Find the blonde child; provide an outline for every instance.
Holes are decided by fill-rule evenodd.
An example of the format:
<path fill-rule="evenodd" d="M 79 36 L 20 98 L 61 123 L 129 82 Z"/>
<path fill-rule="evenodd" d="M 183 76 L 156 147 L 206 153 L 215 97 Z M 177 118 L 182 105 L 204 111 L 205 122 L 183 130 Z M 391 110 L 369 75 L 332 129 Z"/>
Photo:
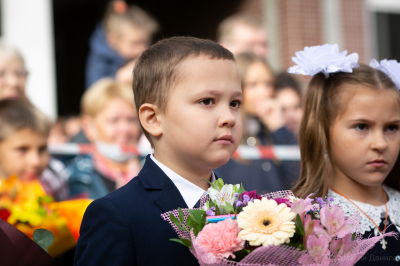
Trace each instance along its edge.
<path fill-rule="evenodd" d="M 132 89 L 127 85 L 114 82 L 112 79 L 106 78 L 100 80 L 91 86 L 84 94 L 81 103 L 82 118 L 83 130 L 90 143 L 97 144 L 97 152 L 91 155 L 81 155 L 74 158 L 68 167 L 68 179 L 71 197 L 83 193 L 87 193 L 90 198 L 95 199 L 99 198 L 124 185 L 132 178 L 137 175 L 141 168 L 139 159 L 134 157 L 123 154 L 116 154 L 103 149 L 108 145 L 112 144 L 122 146 L 136 146 L 141 132 L 133 97 Z"/>
<path fill-rule="evenodd" d="M 7 178 L 13 174 L 23 181 L 30 181 L 38 178 L 46 192 L 58 199 L 65 199 L 68 195 L 68 191 L 65 179 L 57 175 L 63 167 L 59 161 L 50 161 L 47 149 L 47 140 L 51 127 L 51 123 L 41 112 L 28 102 L 22 99 L 5 99 L 0 101 L 0 178 Z"/>
<path fill-rule="evenodd" d="M 394 79 L 399 77 L 399 72 L 378 64 L 379 70 L 369 66 L 357 64 L 358 54 L 352 54 L 346 57 L 344 53 L 339 54 L 337 45 L 326 45 L 319 47 L 306 48 L 293 59 L 298 65 L 289 69 L 288 73 L 314 75 L 308 86 L 304 100 L 304 114 L 299 133 L 299 143 L 301 154 L 301 176 L 293 191 L 298 197 L 305 197 L 312 193 L 318 197 L 328 196 L 334 204 L 339 204 L 348 216 L 360 210 L 361 220 L 361 232 L 365 238 L 391 231 L 399 232 L 400 226 L 400 186 L 398 157 L 400 148 L 400 98 L 398 89 L 390 77 Z M 376 244 L 356 265 L 377 265 L 380 261 L 385 260 L 385 265 L 396 265 L 396 256 L 400 254 L 400 242 L 391 236 Z"/>
<path fill-rule="evenodd" d="M 110 77 L 114 78 L 118 69 L 123 66 L 127 62 L 139 57 L 142 52 L 150 45 L 152 36 L 158 29 L 158 23 L 147 13 L 137 6 L 131 5 L 128 6 L 125 1 L 119 0 L 111 0 L 107 8 L 103 22 L 98 24 L 94 32 L 91 37 L 89 45 L 90 51 L 87 59 L 86 74 L 86 89 L 98 80 L 105 77 Z"/>

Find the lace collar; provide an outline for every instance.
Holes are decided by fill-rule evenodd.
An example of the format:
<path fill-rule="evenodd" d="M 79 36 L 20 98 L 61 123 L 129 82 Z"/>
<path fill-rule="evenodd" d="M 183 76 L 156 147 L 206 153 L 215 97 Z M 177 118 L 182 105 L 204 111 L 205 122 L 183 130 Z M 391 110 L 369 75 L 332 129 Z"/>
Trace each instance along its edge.
<path fill-rule="evenodd" d="M 400 192 L 388 187 L 384 186 L 383 187 L 389 198 L 387 205 L 388 211 L 388 215 L 391 221 L 398 231 L 400 232 Z M 385 206 L 375 206 L 361 202 L 353 201 L 360 208 L 378 225 L 382 222 L 382 217 L 385 218 Z M 345 198 L 333 191 L 329 189 L 328 193 L 328 197 L 332 197 L 334 199 L 333 204 L 340 205 L 347 217 L 355 213 L 359 209 L 355 206 Z M 366 232 L 373 231 L 375 235 L 379 235 L 379 231 L 370 219 L 369 219 L 362 213 L 360 213 L 361 223 L 361 233 L 363 234 Z"/>

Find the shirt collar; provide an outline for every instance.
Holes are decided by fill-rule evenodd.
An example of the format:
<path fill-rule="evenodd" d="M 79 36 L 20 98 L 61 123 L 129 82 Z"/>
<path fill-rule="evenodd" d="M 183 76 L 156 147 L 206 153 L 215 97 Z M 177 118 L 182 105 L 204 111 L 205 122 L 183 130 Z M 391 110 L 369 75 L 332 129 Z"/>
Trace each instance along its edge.
<path fill-rule="evenodd" d="M 171 180 L 175 185 L 179 191 L 183 198 L 189 208 L 193 208 L 201 197 L 208 193 L 205 191 L 199 187 L 190 182 L 186 179 L 176 173 L 166 166 L 160 162 L 151 154 L 150 157 Z M 211 182 L 215 182 L 215 175 L 212 171 Z"/>

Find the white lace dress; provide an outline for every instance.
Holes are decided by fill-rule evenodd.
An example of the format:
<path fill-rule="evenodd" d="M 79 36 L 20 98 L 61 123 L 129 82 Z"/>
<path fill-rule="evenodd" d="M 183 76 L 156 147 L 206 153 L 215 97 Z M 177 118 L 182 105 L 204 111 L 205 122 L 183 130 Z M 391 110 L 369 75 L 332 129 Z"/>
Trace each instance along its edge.
<path fill-rule="evenodd" d="M 358 266 L 383 265 L 387 266 L 392 265 L 400 265 L 400 238 L 388 237 L 383 241 L 379 242 L 363 256 L 363 258 L 355 265 Z M 400 232 L 400 192 L 384 186 L 384 189 L 388 196 L 387 206 L 388 212 L 388 224 L 386 225 L 392 224 L 387 230 L 387 232 L 391 231 Z M 353 201 L 356 205 L 370 217 L 376 224 L 380 226 L 381 230 L 384 228 L 384 223 L 386 214 L 385 205 L 379 206 L 375 206 L 361 202 Z M 355 205 L 342 196 L 331 190 L 328 191 L 328 196 L 333 198 L 333 204 L 337 204 L 343 209 L 346 216 L 350 216 L 360 210 Z M 365 239 L 366 238 L 379 235 L 380 233 L 378 229 L 370 219 L 360 212 L 361 224 L 361 233 Z"/>
<path fill-rule="evenodd" d="M 393 224 L 396 228 L 399 233 L 400 231 L 400 192 L 388 187 L 384 186 L 383 187 L 389 198 L 387 202 L 388 216 Z M 377 225 L 381 224 L 384 220 L 386 215 L 385 205 L 379 206 L 375 206 L 368 204 L 352 200 L 355 204 L 371 218 Z M 329 189 L 328 193 L 328 197 L 332 197 L 334 199 L 333 204 L 339 205 L 343 209 L 346 216 L 350 216 L 358 211 L 358 208 L 344 197 Z M 361 221 L 361 232 L 363 235 L 367 232 L 372 231 L 374 235 L 378 235 L 379 231 L 371 220 L 362 213 L 360 213 Z"/>

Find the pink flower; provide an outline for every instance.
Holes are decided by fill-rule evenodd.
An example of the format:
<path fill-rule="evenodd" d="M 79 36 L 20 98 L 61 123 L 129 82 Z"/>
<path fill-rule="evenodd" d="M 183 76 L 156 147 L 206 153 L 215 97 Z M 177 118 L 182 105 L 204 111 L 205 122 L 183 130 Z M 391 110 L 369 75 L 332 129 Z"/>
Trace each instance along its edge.
<path fill-rule="evenodd" d="M 345 220 L 344 212 L 338 205 L 333 205 L 335 206 L 322 208 L 320 211 L 320 215 L 322 226 L 326 227 L 328 235 L 332 238 L 335 237 L 342 238 L 347 234 L 351 233 L 354 223 L 352 220 Z"/>
<path fill-rule="evenodd" d="M 357 244 L 357 242 L 356 241 L 352 241 L 352 233 L 350 233 L 341 239 L 335 240 L 333 240 L 330 245 L 330 250 L 333 254 L 337 255 L 342 256 L 351 251 Z"/>
<path fill-rule="evenodd" d="M 302 221 L 303 223 L 305 213 L 313 209 L 313 203 L 312 205 L 313 199 L 308 198 L 312 195 L 310 195 L 305 199 L 300 199 L 296 201 L 291 203 L 291 211 L 297 214 L 299 214 Z"/>
<path fill-rule="evenodd" d="M 278 205 L 282 203 L 286 204 L 288 208 L 289 207 L 290 208 L 291 203 L 288 199 L 282 198 L 274 198 L 274 199 L 277 203 Z"/>
<path fill-rule="evenodd" d="M 211 223 L 206 225 L 199 233 L 195 241 L 194 245 L 202 251 L 207 256 L 212 254 L 216 257 L 222 257 L 226 258 L 230 257 L 235 258 L 234 252 L 238 251 L 244 248 L 244 241 L 238 236 L 240 229 L 236 220 L 231 219 L 227 219 L 216 223 Z"/>
<path fill-rule="evenodd" d="M 329 241 L 331 240 L 330 236 L 327 233 L 324 228 L 320 226 L 320 224 L 319 220 L 313 220 L 311 219 L 311 215 L 307 214 L 304 220 L 304 233 L 305 235 L 303 239 L 303 245 L 306 246 L 307 242 L 308 239 L 310 235 L 314 235 L 318 237 L 325 237 Z"/>
<path fill-rule="evenodd" d="M 322 263 L 329 259 L 330 252 L 328 248 L 329 244 L 329 240 L 327 238 L 323 237 L 319 237 L 319 238 L 314 235 L 310 235 L 308 239 L 307 244 L 307 250 L 309 255 L 313 258 L 315 262 L 320 263 Z"/>

